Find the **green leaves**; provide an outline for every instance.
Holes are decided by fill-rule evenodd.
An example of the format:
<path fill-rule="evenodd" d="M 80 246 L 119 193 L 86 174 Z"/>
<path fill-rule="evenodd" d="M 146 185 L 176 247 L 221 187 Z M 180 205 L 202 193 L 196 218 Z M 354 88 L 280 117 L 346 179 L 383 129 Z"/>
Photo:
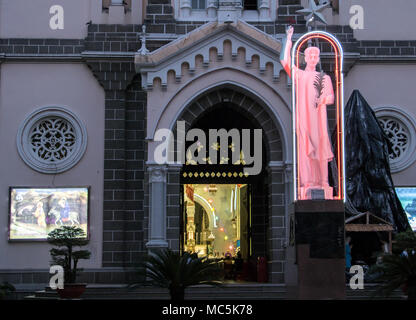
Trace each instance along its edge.
<path fill-rule="evenodd" d="M 393 252 L 399 254 L 405 250 L 409 251 L 416 250 L 416 233 L 410 229 L 410 230 L 396 234 L 395 237 L 393 247 Z"/>
<path fill-rule="evenodd" d="M 47 239 L 50 244 L 57 246 L 85 246 L 90 241 L 86 239 L 86 234 L 81 228 L 73 226 L 64 226 L 50 232 Z"/>
<path fill-rule="evenodd" d="M 145 278 L 142 282 L 130 284 L 130 289 L 145 284 L 149 284 L 160 287 L 169 288 L 172 299 L 176 300 L 178 294 L 184 294 L 184 289 L 189 286 L 201 284 L 214 285 L 218 286 L 222 284 L 221 279 L 221 269 L 217 263 L 210 261 L 205 257 L 200 258 L 195 254 L 185 253 L 182 255 L 169 249 L 159 249 L 152 252 L 148 255 L 140 265 L 138 270 L 139 274 Z M 183 296 L 178 299 L 183 299 Z"/>
<path fill-rule="evenodd" d="M 317 92 L 317 97 L 316 101 L 317 101 L 315 106 L 317 109 L 319 99 L 323 93 L 324 85 L 324 80 L 325 74 L 322 70 L 320 73 L 315 76 L 315 79 L 313 84 Z"/>
<path fill-rule="evenodd" d="M 87 250 L 82 250 L 74 251 L 72 247 L 79 246 L 83 246 L 87 245 L 89 241 L 86 237 L 85 233 L 81 228 L 73 226 L 64 226 L 50 232 L 47 239 L 49 243 L 58 247 L 59 248 L 52 248 L 50 252 L 53 264 L 61 265 L 64 269 L 65 279 L 65 283 L 75 283 L 77 272 L 81 270 L 77 268 L 78 261 L 82 259 L 89 259 L 91 255 L 91 252 Z"/>
<path fill-rule="evenodd" d="M 380 276 L 376 279 L 383 282 L 379 292 L 387 296 L 391 294 L 396 289 L 404 285 L 408 287 L 409 292 L 415 292 L 416 282 L 416 251 L 408 252 L 408 255 L 386 255 L 382 257 L 382 263 L 373 267 L 371 272 L 379 272 Z M 409 299 L 415 299 L 416 297 L 409 294 Z"/>

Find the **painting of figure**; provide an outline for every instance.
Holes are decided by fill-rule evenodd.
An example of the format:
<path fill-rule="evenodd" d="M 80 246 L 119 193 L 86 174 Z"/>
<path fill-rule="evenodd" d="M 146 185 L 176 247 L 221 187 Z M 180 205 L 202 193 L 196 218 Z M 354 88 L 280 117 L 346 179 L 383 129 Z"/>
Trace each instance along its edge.
<path fill-rule="evenodd" d="M 10 188 L 10 217 L 9 240 L 46 240 L 48 233 L 56 228 L 64 225 L 81 227 L 88 235 L 88 206 L 89 188 Z"/>

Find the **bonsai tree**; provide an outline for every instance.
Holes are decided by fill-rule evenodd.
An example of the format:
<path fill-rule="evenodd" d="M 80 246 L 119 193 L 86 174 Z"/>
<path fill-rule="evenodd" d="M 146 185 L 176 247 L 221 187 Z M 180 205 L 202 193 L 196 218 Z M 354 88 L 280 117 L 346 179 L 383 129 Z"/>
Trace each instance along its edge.
<path fill-rule="evenodd" d="M 185 288 L 189 286 L 201 284 L 221 286 L 221 269 L 217 263 L 210 261 L 205 257 L 199 258 L 197 254 L 193 254 L 186 252 L 182 255 L 169 249 L 159 249 L 150 253 L 139 266 L 138 272 L 140 276 L 144 278 L 141 282 L 130 284 L 129 287 L 134 288 L 141 285 L 146 284 L 167 288 L 169 289 L 171 300 L 176 301 L 180 301 L 184 300 Z"/>
<path fill-rule="evenodd" d="M 87 245 L 89 241 L 86 237 L 85 233 L 81 228 L 73 226 L 64 226 L 50 232 L 47 239 L 49 243 L 57 247 L 50 250 L 50 253 L 52 257 L 52 263 L 56 265 L 61 265 L 64 270 L 64 279 L 65 283 L 75 283 L 76 281 L 77 272 L 82 270 L 77 267 L 79 259 L 89 259 L 91 253 L 87 250 L 82 250 L 74 251 L 74 247 L 79 246 L 79 247 Z"/>

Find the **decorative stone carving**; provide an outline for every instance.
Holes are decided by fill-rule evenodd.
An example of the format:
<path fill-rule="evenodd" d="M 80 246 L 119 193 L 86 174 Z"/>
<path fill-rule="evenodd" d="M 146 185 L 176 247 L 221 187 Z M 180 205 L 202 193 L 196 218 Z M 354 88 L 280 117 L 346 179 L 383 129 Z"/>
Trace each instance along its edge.
<path fill-rule="evenodd" d="M 258 10 L 243 10 L 242 0 L 206 0 L 207 2 L 206 10 L 196 9 L 192 9 L 191 0 L 174 0 L 175 14 L 175 19 L 179 21 L 214 21 L 223 22 L 227 21 L 231 22 L 240 19 L 250 22 L 266 21 L 271 22 L 275 21 L 277 17 L 277 0 L 260 0 L 259 3 Z"/>
<path fill-rule="evenodd" d="M 392 150 L 390 154 L 390 168 L 393 173 L 401 171 L 410 166 L 416 159 L 416 124 L 414 119 L 408 114 L 396 107 L 379 107 L 374 109 L 380 124 L 391 142 Z"/>
<path fill-rule="evenodd" d="M 87 143 L 87 135 L 85 127 L 79 119 L 73 113 L 66 109 L 58 107 L 47 107 L 38 110 L 29 115 L 23 122 L 18 132 L 17 139 L 17 146 L 19 154 L 25 163 L 33 169 L 39 172 L 46 173 L 58 173 L 66 171 L 75 165 L 81 158 L 85 151 Z"/>
<path fill-rule="evenodd" d="M 165 183 L 166 181 L 166 176 L 167 168 L 164 166 L 150 166 L 149 168 L 148 166 L 149 176 L 149 181 L 150 183 L 157 182 L 161 182 Z"/>
<path fill-rule="evenodd" d="M 187 47 L 182 50 L 177 50 L 184 38 L 179 38 L 165 46 L 175 46 L 176 52 L 172 52 L 169 63 L 165 63 L 161 65 L 156 64 L 153 56 L 160 56 L 162 51 L 160 50 L 147 56 L 152 63 L 149 63 L 141 57 L 136 54 L 136 71 L 141 73 L 142 77 L 142 85 L 144 90 L 153 90 L 153 82 L 156 78 L 160 78 L 162 88 L 167 88 L 168 83 L 168 72 L 172 70 L 175 72 L 175 76 L 176 82 L 180 83 L 182 76 L 182 64 L 186 63 L 189 67 L 189 73 L 193 75 L 196 69 L 196 56 L 201 55 L 203 58 L 203 66 L 210 69 L 211 63 L 209 55 L 210 48 L 216 48 L 218 59 L 222 59 L 224 54 L 224 42 L 227 41 L 231 42 L 231 54 L 233 59 L 237 57 L 239 48 L 245 48 L 245 60 L 247 68 L 251 67 L 253 55 L 259 56 L 259 68 L 260 74 L 264 74 L 267 63 L 273 66 L 272 76 L 274 81 L 278 81 L 282 68 L 277 54 L 279 53 L 274 47 L 267 48 L 268 45 L 260 45 L 254 41 L 259 39 L 248 39 L 241 36 L 239 27 L 243 30 L 255 28 L 244 22 L 239 20 L 236 28 L 230 25 L 227 31 L 220 33 L 212 32 L 212 35 L 202 42 L 201 41 L 192 47 Z M 220 25 L 213 22 L 192 31 L 189 35 L 199 33 L 204 34 L 203 29 L 215 28 L 220 29 Z M 271 40 L 269 36 L 257 30 L 254 31 L 259 38 L 266 38 L 275 45 L 278 43 L 275 39 Z"/>

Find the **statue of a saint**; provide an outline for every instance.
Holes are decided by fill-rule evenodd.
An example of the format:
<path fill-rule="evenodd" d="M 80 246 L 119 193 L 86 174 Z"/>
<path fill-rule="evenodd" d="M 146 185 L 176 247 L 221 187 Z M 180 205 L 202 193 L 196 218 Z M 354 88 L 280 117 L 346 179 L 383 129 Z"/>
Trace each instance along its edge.
<path fill-rule="evenodd" d="M 291 67 L 291 54 L 293 29 L 290 25 L 286 32 L 287 38 L 281 53 L 281 62 L 286 71 L 293 81 L 296 91 L 296 111 L 297 125 L 296 132 L 297 136 L 298 172 L 298 181 L 300 188 L 300 193 L 297 198 L 301 200 L 308 199 L 333 199 L 333 191 L 328 182 L 328 162 L 332 160 L 334 156 L 328 134 L 328 126 L 326 106 L 334 103 L 334 95 L 331 78 L 323 72 L 317 72 L 316 67 L 320 58 L 320 50 L 316 47 L 309 47 L 304 50 L 306 66 L 305 70 L 301 70 L 296 66 Z"/>

